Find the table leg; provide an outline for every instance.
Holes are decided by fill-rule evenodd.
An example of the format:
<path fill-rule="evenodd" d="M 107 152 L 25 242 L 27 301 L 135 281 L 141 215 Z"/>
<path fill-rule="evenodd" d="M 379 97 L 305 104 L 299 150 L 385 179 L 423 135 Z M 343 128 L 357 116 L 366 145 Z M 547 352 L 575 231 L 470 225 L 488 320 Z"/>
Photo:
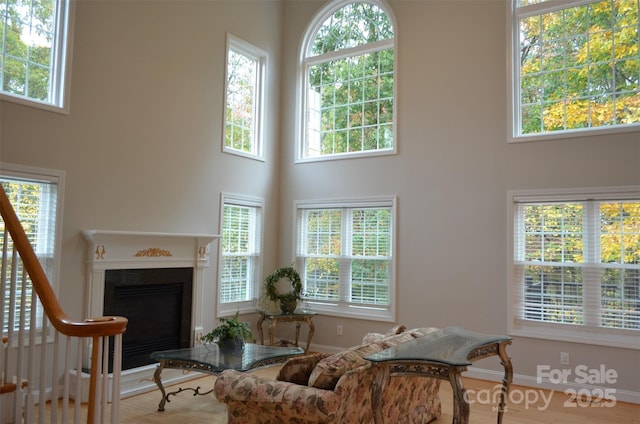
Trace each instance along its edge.
<path fill-rule="evenodd" d="M 166 393 L 161 380 L 161 374 L 164 367 L 164 361 L 161 360 L 156 368 L 154 372 L 154 381 L 160 390 L 162 395 L 162 398 L 160 402 L 158 407 L 158 411 L 164 411 L 164 406 L 166 402 L 167 398 Z"/>
<path fill-rule="evenodd" d="M 500 342 L 498 349 L 501 362 L 504 368 L 504 377 L 502 381 L 502 385 L 498 410 L 497 424 L 502 424 L 503 415 L 506 410 L 506 400 L 510 387 L 512 381 L 513 371 L 511 360 L 506 351 L 506 347 L 512 342 L 510 341 Z"/>
<path fill-rule="evenodd" d="M 257 323 L 258 332 L 261 346 L 262 345 L 264 345 L 264 337 L 263 332 L 262 325 L 265 319 L 265 315 L 263 314 L 261 314 L 259 319 Z"/>
<path fill-rule="evenodd" d="M 315 328 L 312 320 L 312 316 L 307 319 L 307 323 L 309 328 L 309 332 L 307 337 L 306 350 L 305 352 L 309 352 L 310 346 L 311 341 L 314 334 Z"/>
<path fill-rule="evenodd" d="M 277 324 L 278 320 L 276 319 L 272 319 L 270 325 L 269 330 L 269 334 L 270 344 L 272 347 L 275 343 L 275 331 Z"/>
<path fill-rule="evenodd" d="M 372 400 L 371 398 L 374 423 L 377 424 L 385 424 L 383 415 L 382 406 L 383 395 L 385 387 L 390 377 L 390 369 L 389 365 L 383 362 L 384 363 L 374 363 L 372 369 L 375 376 L 372 388 Z"/>
<path fill-rule="evenodd" d="M 295 342 L 294 346 L 298 347 L 299 345 L 299 339 L 301 323 L 302 322 L 298 321 L 296 323 Z"/>
<path fill-rule="evenodd" d="M 463 385 L 461 379 L 461 370 L 451 369 L 449 371 L 449 380 L 452 387 L 453 395 L 453 417 L 452 424 L 468 424 L 469 420 L 469 404 L 467 401 L 466 390 Z"/>

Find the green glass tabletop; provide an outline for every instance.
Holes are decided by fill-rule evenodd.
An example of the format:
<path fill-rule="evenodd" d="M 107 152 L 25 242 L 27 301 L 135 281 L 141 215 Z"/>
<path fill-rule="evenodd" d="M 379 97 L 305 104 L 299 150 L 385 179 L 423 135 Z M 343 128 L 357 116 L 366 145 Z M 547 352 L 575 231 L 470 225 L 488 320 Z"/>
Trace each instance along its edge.
<path fill-rule="evenodd" d="M 216 343 L 210 344 L 200 345 L 190 348 L 160 351 L 152 352 L 150 357 L 157 361 L 166 361 L 189 364 L 197 364 L 201 369 L 215 373 L 220 372 L 226 369 L 232 369 L 240 371 L 245 371 L 255 367 L 259 363 L 283 357 L 298 355 L 304 353 L 304 349 L 297 347 L 287 347 L 267 346 L 256 344 L 246 343 L 241 351 L 220 351 Z"/>
<path fill-rule="evenodd" d="M 510 337 L 484 334 L 467 331 L 459 327 L 448 327 L 428 334 L 405 343 L 400 344 L 370 355 L 364 358 L 373 362 L 407 360 L 435 362 L 453 366 L 465 366 L 472 365 L 467 356 L 475 349 L 484 345 L 510 340 Z"/>

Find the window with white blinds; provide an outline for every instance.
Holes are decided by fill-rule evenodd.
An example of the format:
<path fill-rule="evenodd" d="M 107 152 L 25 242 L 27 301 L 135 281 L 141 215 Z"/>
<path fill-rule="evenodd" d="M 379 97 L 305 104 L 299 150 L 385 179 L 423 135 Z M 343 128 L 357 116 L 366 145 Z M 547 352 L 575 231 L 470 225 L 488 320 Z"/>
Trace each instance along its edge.
<path fill-rule="evenodd" d="M 51 284 L 55 286 L 57 278 L 57 258 L 55 254 L 57 242 L 56 238 L 59 203 L 59 185 L 62 175 L 53 171 L 49 175 L 41 170 L 23 168 L 1 163 L 0 168 L 0 181 Z M 7 283 L 2 285 L 4 300 L 2 307 L 3 313 L 3 333 L 11 327 L 16 330 L 19 323 L 11 311 L 18 311 L 24 301 L 27 310 L 26 323 L 35 322 L 40 325 L 43 311 L 39 303 L 35 311 L 31 310 L 33 292 L 31 282 L 23 267 L 21 261 L 17 261 L 18 270 L 7 269 L 8 274 L 15 271 L 18 283 L 13 291 L 8 282 L 10 274 L 6 276 Z M 14 246 L 8 238 L 8 246 L 4 246 L 4 238 L 0 238 L 0 261 L 6 253 L 8 268 L 11 268 L 11 258 Z M 5 231 L 4 221 L 0 220 L 0 230 Z M 36 313 L 35 321 L 31 321 L 30 315 Z"/>
<path fill-rule="evenodd" d="M 395 285 L 394 270 L 395 198 L 344 202 L 326 202 L 297 203 L 297 247 L 296 264 L 303 280 L 303 296 L 311 308 L 330 314 L 345 316 L 354 316 L 365 319 L 394 320 L 394 307 Z"/>
<path fill-rule="evenodd" d="M 561 337 L 596 343 L 624 345 L 627 338 L 638 348 L 637 339 L 640 335 L 640 189 L 622 189 L 578 193 L 530 194 L 512 194 L 513 250 L 511 279 L 512 329 L 516 331 L 537 332 L 546 335 L 553 333 Z"/>
<path fill-rule="evenodd" d="M 221 244 L 220 277 L 218 293 L 218 316 L 226 316 L 241 309 L 253 309 L 253 303 L 257 296 L 260 278 L 260 257 L 262 224 L 261 226 L 263 204 L 261 200 L 223 194 L 221 221 Z"/>

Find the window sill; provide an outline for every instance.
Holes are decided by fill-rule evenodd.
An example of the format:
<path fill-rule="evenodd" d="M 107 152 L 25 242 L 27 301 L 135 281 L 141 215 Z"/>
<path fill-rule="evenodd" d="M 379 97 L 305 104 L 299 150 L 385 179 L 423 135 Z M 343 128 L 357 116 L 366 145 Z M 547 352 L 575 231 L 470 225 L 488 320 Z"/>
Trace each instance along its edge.
<path fill-rule="evenodd" d="M 595 136 L 640 132 L 640 124 L 631 124 L 631 125 L 612 127 L 605 127 L 571 130 L 567 130 L 549 133 L 523 135 L 515 136 L 509 136 L 507 142 L 516 144 L 530 142 L 555 141 L 573 138 L 585 138 Z"/>
<path fill-rule="evenodd" d="M 633 349 L 640 350 L 640 331 L 630 330 L 611 329 L 588 327 L 579 327 L 571 325 L 543 323 L 520 323 L 518 324 L 512 324 L 509 330 L 509 335 L 531 338 L 586 344 L 599 346 L 603 346 Z"/>

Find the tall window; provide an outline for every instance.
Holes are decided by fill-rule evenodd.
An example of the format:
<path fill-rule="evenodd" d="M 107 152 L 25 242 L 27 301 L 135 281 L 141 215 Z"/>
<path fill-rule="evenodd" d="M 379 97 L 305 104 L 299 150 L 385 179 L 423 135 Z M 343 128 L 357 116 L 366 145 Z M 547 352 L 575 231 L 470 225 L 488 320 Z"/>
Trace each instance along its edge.
<path fill-rule="evenodd" d="M 302 74 L 304 103 L 302 144 L 298 155 L 300 160 L 347 157 L 355 155 L 395 152 L 395 92 L 394 88 L 395 72 L 394 26 L 388 8 L 380 1 L 349 2 L 338 0 L 329 4 L 310 25 L 303 45 Z"/>
<path fill-rule="evenodd" d="M 227 42 L 226 92 L 225 99 L 224 151 L 261 159 L 263 155 L 262 138 L 262 126 L 264 78 L 266 58 L 266 54 L 255 47 L 228 34 Z"/>
<path fill-rule="evenodd" d="M 309 203 L 301 202 L 297 204 L 297 268 L 302 271 L 304 298 L 312 304 L 312 308 L 331 314 L 381 320 L 394 320 L 394 303 L 395 295 L 394 262 L 395 199 L 376 199 L 350 202 L 328 203 Z"/>
<path fill-rule="evenodd" d="M 59 194 L 59 187 L 62 182 L 63 174 L 53 171 L 45 171 L 32 168 L 18 167 L 7 164 L 0 164 L 0 183 L 5 191 L 48 278 L 52 285 L 56 286 L 58 267 L 58 259 L 55 253 L 58 246 L 57 234 L 58 230 L 59 205 L 61 201 Z M 35 311 L 30 310 L 32 291 L 32 284 L 21 265 L 16 271 L 17 281 L 22 281 L 23 275 L 27 280 L 26 290 L 24 296 L 21 290 L 12 293 L 9 286 L 5 287 L 4 302 L 3 331 L 7 331 L 8 327 L 12 322 L 16 329 L 19 323 L 15 318 L 10 316 L 10 310 L 19 310 L 22 300 L 26 298 L 28 315 Z M 10 264 L 13 246 L 2 246 L 2 238 L 0 238 L 0 259 L 2 259 L 4 248 L 7 247 L 7 259 Z M 43 312 L 40 306 L 35 312 L 37 316 L 35 321 L 39 326 L 41 322 L 39 318 Z M 5 231 L 4 221 L 0 220 L 0 230 Z M 31 319 L 27 316 L 27 323 Z"/>
<path fill-rule="evenodd" d="M 262 224 L 261 226 L 263 204 L 262 200 L 223 194 L 221 221 L 221 251 L 220 278 L 218 293 L 218 316 L 226 316 L 240 310 L 253 310 L 253 301 L 257 298 L 260 279 L 260 259 Z"/>
<path fill-rule="evenodd" d="M 513 244 L 512 279 L 513 329 L 550 335 L 567 340 L 573 339 L 598 343 L 614 344 L 634 341 L 635 347 L 640 336 L 640 187 L 615 191 L 568 193 L 513 194 Z"/>
<path fill-rule="evenodd" d="M 0 0 L 0 76 L 2 97 L 19 101 L 60 108 L 64 106 L 66 62 L 69 27 L 69 0 L 28 1 Z"/>
<path fill-rule="evenodd" d="M 513 137 L 518 138 L 539 138 L 546 135 L 560 136 L 607 130 L 640 130 L 640 36 L 638 16 L 640 7 L 638 0 L 586 0 L 567 2 L 543 0 L 513 0 L 513 50 L 512 54 L 514 102 Z"/>

